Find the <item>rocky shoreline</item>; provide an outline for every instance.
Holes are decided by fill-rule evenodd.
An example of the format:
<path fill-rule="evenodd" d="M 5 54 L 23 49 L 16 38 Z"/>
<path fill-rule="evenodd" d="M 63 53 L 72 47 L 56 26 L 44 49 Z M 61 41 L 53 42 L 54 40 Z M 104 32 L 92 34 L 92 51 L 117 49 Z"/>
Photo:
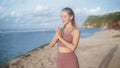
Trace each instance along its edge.
<path fill-rule="evenodd" d="M 79 63 L 81 68 L 120 68 L 120 63 L 119 65 L 120 61 L 120 31 L 112 30 L 107 30 L 99 32 L 98 32 L 93 35 L 93 36 L 86 38 L 80 38 L 79 46 L 78 47 L 75 52 L 78 57 Z M 57 43 L 54 48 L 50 48 L 46 45 L 48 45 L 48 43 L 46 44 L 41 47 L 35 49 L 27 53 L 12 59 L 5 64 L 1 67 L 0 68 L 55 68 L 56 66 L 57 47 Z"/>

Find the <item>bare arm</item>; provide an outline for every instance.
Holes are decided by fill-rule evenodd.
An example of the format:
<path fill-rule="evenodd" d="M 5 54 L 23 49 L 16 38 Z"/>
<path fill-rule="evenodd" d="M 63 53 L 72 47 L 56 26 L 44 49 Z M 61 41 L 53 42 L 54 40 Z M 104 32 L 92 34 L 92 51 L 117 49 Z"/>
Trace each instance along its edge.
<path fill-rule="evenodd" d="M 68 42 L 61 37 L 57 34 L 57 35 L 59 39 L 60 40 L 61 40 L 63 44 L 71 50 L 73 51 L 77 48 L 79 41 L 80 36 L 80 32 L 77 28 L 75 31 L 74 29 L 73 36 L 73 42 L 71 43 Z"/>
<path fill-rule="evenodd" d="M 48 46 L 51 48 L 55 45 L 58 39 L 58 38 L 56 34 L 56 32 L 52 40 L 49 44 Z"/>
<path fill-rule="evenodd" d="M 49 44 L 48 46 L 51 48 L 55 45 L 58 40 L 57 32 L 57 28 L 56 31 L 56 32 L 52 40 Z M 60 27 L 60 31 L 59 32 L 61 37 L 62 33 L 62 29 Z"/>

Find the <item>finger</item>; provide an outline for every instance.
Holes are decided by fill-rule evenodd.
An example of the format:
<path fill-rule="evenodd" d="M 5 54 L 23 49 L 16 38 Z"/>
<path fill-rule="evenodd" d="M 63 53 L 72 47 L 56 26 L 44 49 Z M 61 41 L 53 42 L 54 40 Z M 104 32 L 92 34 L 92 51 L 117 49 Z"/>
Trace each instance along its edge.
<path fill-rule="evenodd" d="M 59 35 L 58 32 L 59 31 L 56 32 L 57 36 Z"/>
<path fill-rule="evenodd" d="M 57 29 L 61 28 L 59 27 L 58 25 Z"/>
<path fill-rule="evenodd" d="M 58 31 L 58 28 L 56 28 L 56 31 Z"/>
<path fill-rule="evenodd" d="M 59 31 L 60 29 L 58 26 L 57 30 Z"/>
<path fill-rule="evenodd" d="M 55 31 L 58 33 L 58 30 Z"/>
<path fill-rule="evenodd" d="M 59 30 L 61 30 L 61 27 L 58 27 Z"/>

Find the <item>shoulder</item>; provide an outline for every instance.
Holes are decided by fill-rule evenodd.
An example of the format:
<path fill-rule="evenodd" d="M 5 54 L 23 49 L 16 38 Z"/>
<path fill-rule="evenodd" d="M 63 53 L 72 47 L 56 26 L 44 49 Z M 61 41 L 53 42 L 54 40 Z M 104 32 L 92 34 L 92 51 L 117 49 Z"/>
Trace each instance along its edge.
<path fill-rule="evenodd" d="M 80 29 L 79 28 L 75 28 L 73 31 L 73 33 L 80 33 Z"/>
<path fill-rule="evenodd" d="M 75 28 L 72 32 L 72 35 L 76 35 L 80 34 L 80 29 L 79 28 Z"/>

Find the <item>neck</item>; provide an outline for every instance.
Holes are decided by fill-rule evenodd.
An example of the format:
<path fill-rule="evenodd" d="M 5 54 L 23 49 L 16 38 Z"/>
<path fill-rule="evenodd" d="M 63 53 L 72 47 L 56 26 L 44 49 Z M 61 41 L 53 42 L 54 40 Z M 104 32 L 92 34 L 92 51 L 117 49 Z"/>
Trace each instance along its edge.
<path fill-rule="evenodd" d="M 66 29 L 71 28 L 73 27 L 71 22 L 70 22 L 66 24 L 65 27 Z"/>

